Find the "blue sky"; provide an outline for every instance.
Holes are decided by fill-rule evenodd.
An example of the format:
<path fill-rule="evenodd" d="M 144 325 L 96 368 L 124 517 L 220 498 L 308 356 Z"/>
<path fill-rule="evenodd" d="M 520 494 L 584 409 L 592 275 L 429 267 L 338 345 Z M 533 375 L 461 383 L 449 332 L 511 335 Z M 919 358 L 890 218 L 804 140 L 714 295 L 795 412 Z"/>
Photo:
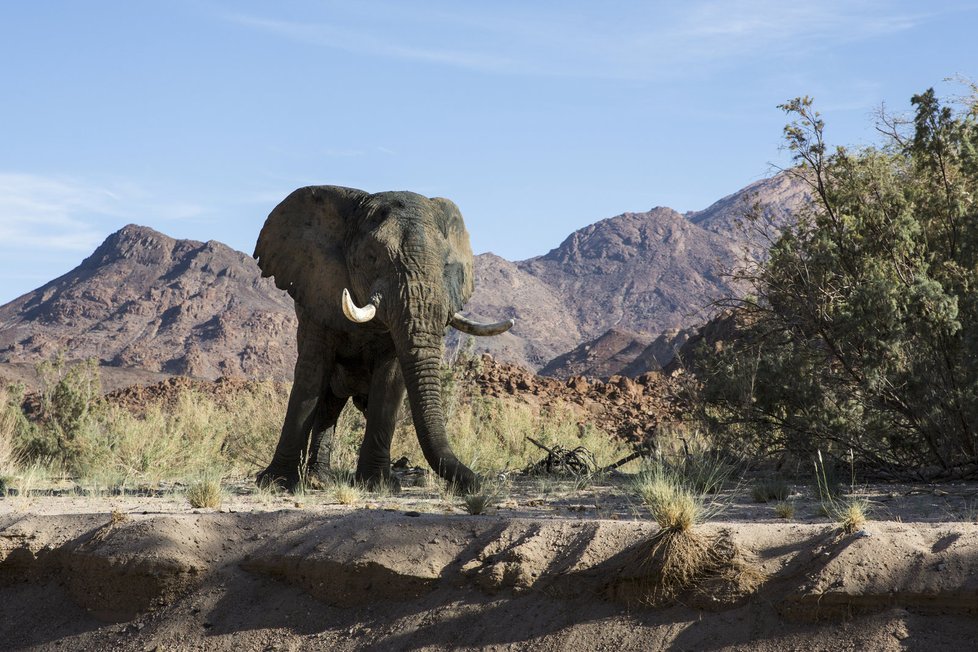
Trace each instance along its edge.
<path fill-rule="evenodd" d="M 788 162 L 780 146 L 785 117 L 775 105 L 797 95 L 812 95 L 826 119 L 829 142 L 854 145 L 874 143 L 873 114 L 884 101 L 892 111 L 908 111 L 910 95 L 934 85 L 945 96 L 965 91 L 946 77 L 978 78 L 978 0 L 926 3 L 895 0 L 801 3 L 767 0 L 622 1 L 319 2 L 38 0 L 0 3 L 0 304 L 77 266 L 108 234 L 131 221 L 177 237 L 215 239 L 250 253 L 267 212 L 293 188 L 311 184 L 340 184 L 376 191 L 402 189 L 452 198 L 466 217 L 474 249 L 518 260 L 547 252 L 573 230 L 618 213 L 666 205 L 681 211 L 701 209 Z"/>

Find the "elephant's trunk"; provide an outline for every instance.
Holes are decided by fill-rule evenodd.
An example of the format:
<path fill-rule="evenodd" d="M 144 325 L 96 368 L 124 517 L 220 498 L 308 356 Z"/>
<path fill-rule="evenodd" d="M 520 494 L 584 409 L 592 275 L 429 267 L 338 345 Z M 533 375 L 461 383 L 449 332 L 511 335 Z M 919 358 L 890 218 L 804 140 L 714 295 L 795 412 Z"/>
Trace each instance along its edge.
<path fill-rule="evenodd" d="M 457 490 L 463 492 L 473 492 L 478 486 L 478 481 L 474 473 L 458 459 L 452 449 L 447 436 L 441 389 L 440 365 L 443 352 L 440 335 L 433 335 L 429 339 L 438 343 L 420 344 L 416 335 L 406 344 L 398 344 L 398 354 L 411 408 L 413 421 L 422 450 L 428 464 Z"/>

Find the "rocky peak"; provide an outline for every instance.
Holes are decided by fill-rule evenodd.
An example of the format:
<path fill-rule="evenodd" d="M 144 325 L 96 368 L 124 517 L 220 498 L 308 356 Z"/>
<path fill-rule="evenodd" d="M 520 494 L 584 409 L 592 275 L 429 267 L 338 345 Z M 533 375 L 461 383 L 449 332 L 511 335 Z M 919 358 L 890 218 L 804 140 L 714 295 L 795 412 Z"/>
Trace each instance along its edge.
<path fill-rule="evenodd" d="M 583 265 L 605 261 L 624 262 L 640 257 L 655 243 L 668 243 L 677 234 L 690 230 L 690 223 L 680 214 L 671 208 L 657 207 L 647 212 L 628 212 L 603 220 L 574 232 L 558 247 L 539 259 L 560 264 Z"/>
<path fill-rule="evenodd" d="M 141 264 L 159 264 L 170 257 L 178 241 L 148 227 L 131 224 L 108 236 L 102 244 L 87 258 L 79 265 L 80 269 L 93 269 L 120 260 L 128 260 Z M 200 244 L 193 241 L 182 241 L 191 245 Z"/>

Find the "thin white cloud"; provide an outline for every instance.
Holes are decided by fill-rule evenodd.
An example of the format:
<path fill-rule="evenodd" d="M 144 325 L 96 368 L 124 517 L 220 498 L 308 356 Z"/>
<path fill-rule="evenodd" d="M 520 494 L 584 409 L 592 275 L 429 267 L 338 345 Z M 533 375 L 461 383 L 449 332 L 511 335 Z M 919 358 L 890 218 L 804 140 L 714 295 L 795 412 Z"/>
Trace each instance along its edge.
<path fill-rule="evenodd" d="M 688 74 L 691 68 L 710 70 L 725 67 L 744 59 L 826 51 L 841 43 L 865 40 L 911 29 L 933 16 L 915 7 L 912 11 L 888 0 L 830 1 L 804 4 L 788 3 L 781 0 L 708 0 L 667 5 L 656 3 L 623 3 L 613 12 L 579 14 L 570 9 L 560 14 L 535 10 L 533 5 L 507 6 L 508 12 L 490 5 L 453 5 L 452 11 L 399 11 L 399 5 L 369 3 L 370 17 L 353 10 L 332 12 L 328 23 L 311 16 L 308 21 L 286 20 L 236 13 L 223 17 L 237 24 L 293 40 L 358 54 L 464 68 L 482 72 L 531 75 L 650 79 Z M 969 4 L 945 10 L 974 9 Z"/>
<path fill-rule="evenodd" d="M 39 247 L 74 251 L 91 250 L 105 236 L 94 227 L 90 220 L 92 215 L 105 214 L 117 200 L 112 192 L 71 181 L 17 173 L 0 173 L 0 242 L 3 249 Z"/>
<path fill-rule="evenodd" d="M 104 239 L 108 231 L 127 222 L 189 219 L 204 212 L 200 206 L 190 203 L 155 201 L 147 192 L 129 183 L 110 188 L 85 180 L 0 171 L 0 249 L 8 251 L 30 249 L 90 252 Z"/>
<path fill-rule="evenodd" d="M 794 50 L 800 53 L 826 49 L 841 43 L 859 41 L 908 30 L 929 19 L 931 15 L 921 11 L 908 12 L 900 9 L 898 4 L 881 0 L 844 1 L 838 0 L 815 3 L 791 3 L 778 0 L 711 0 L 690 5 L 687 13 L 681 20 L 676 33 L 677 38 L 690 43 L 693 52 L 698 56 L 730 57 L 763 55 L 770 56 Z"/>
<path fill-rule="evenodd" d="M 269 19 L 242 14 L 229 15 L 230 20 L 246 26 L 277 34 L 287 38 L 360 54 L 441 64 L 486 71 L 503 72 L 512 67 L 516 62 L 507 57 L 461 50 L 426 48 L 397 43 L 385 37 L 378 36 L 368 31 L 358 31 L 325 23 L 302 23 L 290 21 Z"/>

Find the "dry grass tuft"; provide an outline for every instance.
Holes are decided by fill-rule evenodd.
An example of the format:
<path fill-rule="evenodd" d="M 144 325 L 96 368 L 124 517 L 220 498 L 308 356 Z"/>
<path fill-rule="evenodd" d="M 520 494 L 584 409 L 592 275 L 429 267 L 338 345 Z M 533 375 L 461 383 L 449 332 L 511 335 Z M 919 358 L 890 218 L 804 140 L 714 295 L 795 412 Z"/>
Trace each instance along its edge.
<path fill-rule="evenodd" d="M 50 483 L 50 469 L 42 463 L 38 462 L 22 468 L 15 474 L 11 477 L 8 491 L 15 488 L 17 496 L 26 497 L 32 496 L 42 491 L 42 487 Z"/>
<path fill-rule="evenodd" d="M 7 395 L 5 389 L 0 389 L 0 403 L 4 408 L 0 413 L 0 473 L 4 474 L 12 473 L 16 464 L 16 456 L 14 444 L 15 426 L 15 420 L 16 416 L 7 406 Z"/>
<path fill-rule="evenodd" d="M 706 538 L 690 530 L 663 530 L 653 540 L 649 554 L 648 563 L 656 572 L 658 581 L 650 586 L 649 600 L 652 604 L 674 599 L 678 593 L 690 586 L 693 580 L 717 569 L 719 562 Z"/>
<path fill-rule="evenodd" d="M 774 505 L 774 511 L 777 516 L 785 520 L 790 520 L 794 518 L 796 512 L 795 507 L 791 502 L 785 501 L 780 501 Z"/>
<path fill-rule="evenodd" d="M 663 530 L 685 532 L 714 515 L 722 509 L 722 504 L 715 500 L 708 500 L 705 491 L 715 490 L 717 480 L 712 481 L 703 486 L 700 481 L 706 476 L 700 475 L 691 479 L 682 475 L 682 471 L 659 463 L 653 463 L 646 466 L 636 477 L 633 488 L 656 522 Z"/>
<path fill-rule="evenodd" d="M 189 386 L 145 404 L 114 403 L 97 396 L 97 365 L 88 362 L 73 368 L 60 360 L 46 366 L 49 382 L 42 416 L 24 417 L 18 388 L 0 387 L 0 476 L 12 480 L 33 464 L 64 471 L 82 487 L 92 487 L 97 491 L 124 487 L 153 486 L 198 475 L 202 470 L 220 469 L 225 478 L 254 477 L 272 457 L 286 409 L 289 387 L 272 383 L 249 383 L 229 394 L 212 393 Z M 577 405 L 568 404 L 542 409 L 512 399 L 483 398 L 466 378 L 449 368 L 443 378 L 447 423 L 457 455 L 472 468 L 487 473 L 523 468 L 538 459 L 540 451 L 527 440 L 528 435 L 547 445 L 583 446 L 593 453 L 599 466 L 609 464 L 629 453 L 628 445 L 589 425 L 579 426 L 586 416 Z M 334 468 L 355 468 L 364 426 L 364 416 L 351 405 L 342 412 L 332 441 L 331 464 Z M 403 408 L 392 450 L 393 458 L 423 459 L 408 410 Z"/>
<path fill-rule="evenodd" d="M 869 504 L 867 501 L 860 499 L 853 499 L 844 502 L 838 506 L 838 510 L 834 517 L 836 521 L 845 534 L 851 534 L 861 529 L 867 521 L 867 515 Z"/>
<path fill-rule="evenodd" d="M 696 456 L 688 455 L 684 462 L 672 465 L 659 461 L 647 464 L 637 476 L 633 488 L 660 528 L 648 545 L 640 546 L 637 573 L 625 582 L 627 599 L 650 605 L 661 605 L 673 602 L 682 594 L 708 582 L 715 584 L 728 596 L 742 596 L 754 591 L 760 583 L 761 574 L 741 559 L 739 551 L 726 535 L 710 539 L 695 528 L 723 509 L 724 505 L 715 496 L 731 473 L 731 467 L 718 457 L 709 455 Z"/>
<path fill-rule="evenodd" d="M 192 508 L 211 508 L 216 509 L 221 506 L 223 499 L 223 491 L 220 479 L 212 476 L 202 476 L 202 477 L 190 483 L 186 491 L 186 496 Z"/>
<path fill-rule="evenodd" d="M 336 502 L 345 505 L 354 505 L 360 502 L 363 497 L 363 492 L 361 488 L 353 484 L 347 484 L 337 483 L 332 488 L 332 493 Z"/>
<path fill-rule="evenodd" d="M 844 534 L 851 534 L 862 528 L 868 520 L 869 502 L 865 500 L 853 498 L 841 499 L 832 491 L 831 474 L 827 472 L 827 466 L 819 450 L 814 462 L 816 483 L 818 488 L 820 500 L 820 512 L 832 519 L 837 523 Z M 852 471 L 851 490 L 855 490 L 855 482 L 854 471 Z M 852 458 L 852 454 L 850 450 L 850 465 Z"/>
<path fill-rule="evenodd" d="M 525 468 L 540 459 L 541 451 L 526 438 L 531 437 L 547 446 L 561 445 L 570 449 L 582 446 L 593 454 L 598 467 L 606 466 L 626 456 L 631 450 L 626 443 L 591 425 L 578 426 L 586 420 L 586 415 L 578 405 L 562 403 L 542 409 L 515 399 L 482 397 L 462 377 L 446 382 L 444 394 L 447 430 L 451 433 L 452 445 L 459 459 L 475 470 L 487 474 Z M 406 410 L 394 438 L 392 460 L 404 456 L 411 460 L 424 460 L 409 414 Z"/>
<path fill-rule="evenodd" d="M 716 607 L 718 603 L 734 602 L 756 592 L 766 577 L 757 567 L 744 559 L 740 551 L 725 534 L 711 539 L 693 530 L 660 530 L 647 545 L 643 545 L 638 549 L 639 557 L 622 572 L 628 579 L 614 587 L 618 597 L 628 602 L 636 602 L 650 606 L 664 606 L 675 603 L 680 598 L 691 601 L 699 600 Z"/>

